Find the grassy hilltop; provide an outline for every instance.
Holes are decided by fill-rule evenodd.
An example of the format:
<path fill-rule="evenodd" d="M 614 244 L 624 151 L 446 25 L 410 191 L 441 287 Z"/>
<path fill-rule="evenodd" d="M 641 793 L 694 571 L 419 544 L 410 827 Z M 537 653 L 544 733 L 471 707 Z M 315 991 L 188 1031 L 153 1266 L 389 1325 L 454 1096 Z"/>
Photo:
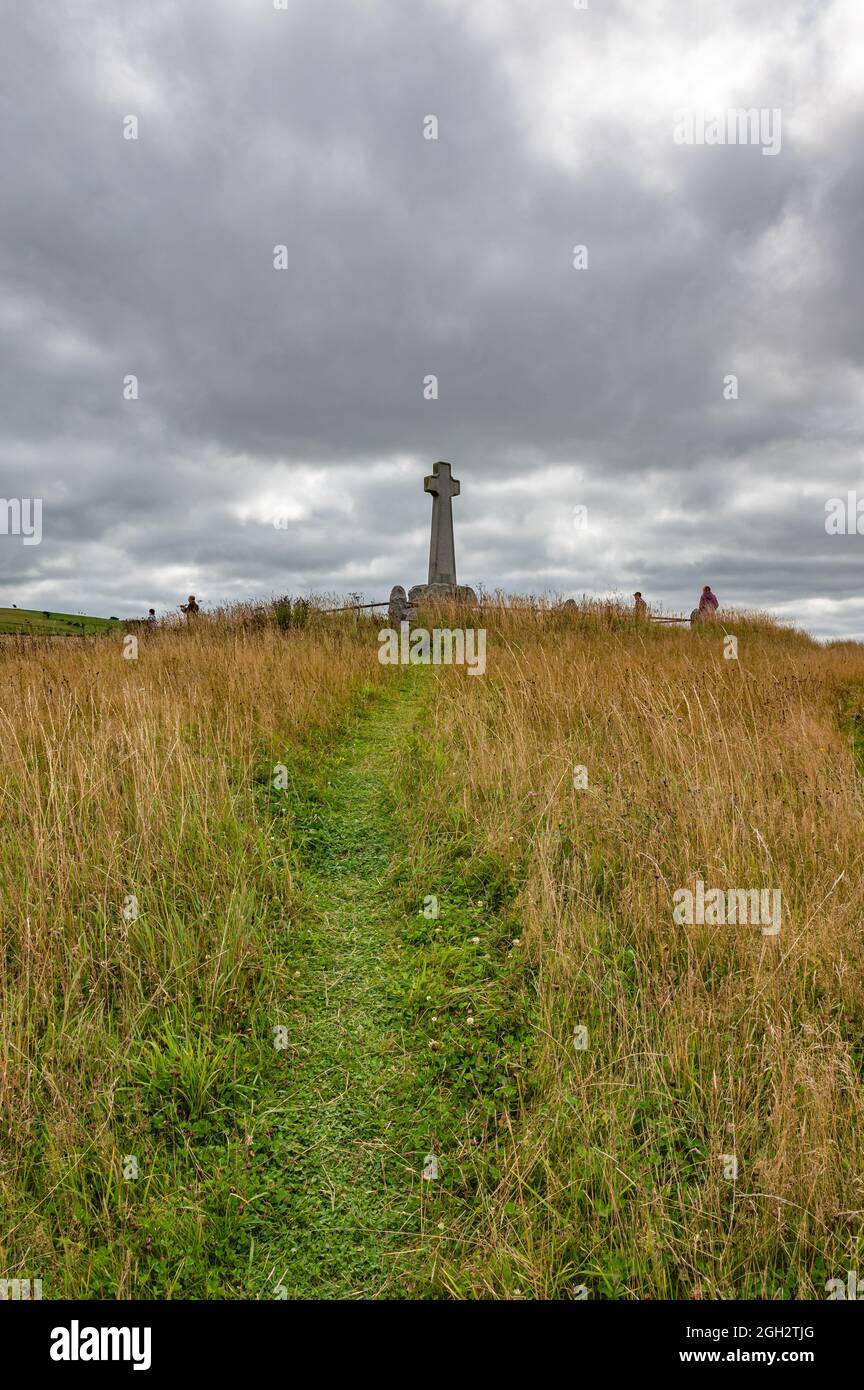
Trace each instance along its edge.
<path fill-rule="evenodd" d="M 495 606 L 448 620 L 488 631 L 487 669 L 383 666 L 377 661 L 379 620 L 305 612 L 298 627 L 262 609 L 142 634 L 137 661 L 124 659 L 122 642 L 0 647 L 0 1049 L 0 1207 L 0 1277 L 43 1277 L 45 1297 L 535 1298 L 824 1298 L 825 1280 L 861 1268 L 864 1128 L 864 868 L 864 648 L 850 642 L 826 648 L 766 620 L 731 616 L 697 631 L 637 623 L 612 605 L 508 611 Z M 780 888 L 783 930 L 672 923 L 672 893 L 698 880 L 724 888 Z M 738 636 L 738 660 L 724 658 L 724 631 Z"/>
<path fill-rule="evenodd" d="M 27 610 L 0 607 L 0 635 L 19 634 L 46 636 L 71 635 L 100 635 L 120 628 L 121 624 L 110 619 L 90 617 L 37 610 Z"/>

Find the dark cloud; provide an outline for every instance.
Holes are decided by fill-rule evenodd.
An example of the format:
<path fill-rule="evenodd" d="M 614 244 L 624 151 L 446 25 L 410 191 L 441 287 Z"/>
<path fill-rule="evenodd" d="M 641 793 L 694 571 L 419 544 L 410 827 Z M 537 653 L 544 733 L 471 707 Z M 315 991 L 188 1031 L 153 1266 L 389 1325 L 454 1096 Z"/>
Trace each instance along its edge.
<path fill-rule="evenodd" d="M 118 613 L 174 604 L 192 588 L 210 601 L 285 590 L 359 590 L 376 597 L 425 577 L 428 508 L 421 481 L 435 458 L 450 458 L 464 490 L 456 506 L 460 578 L 492 588 L 576 593 L 634 589 L 685 613 L 709 579 L 725 601 L 770 607 L 822 634 L 864 635 L 859 578 L 864 537 L 825 534 L 825 500 L 864 484 L 861 462 L 862 161 L 854 53 L 864 27 L 855 0 L 802 4 L 610 4 L 585 10 L 533 0 L 293 1 L 287 11 L 231 0 L 69 3 L 61 7 L 10 6 L 4 20 L 2 155 L 7 191 L 1 248 L 0 495 L 44 498 L 42 545 L 0 536 L 0 603 Z M 671 135 L 676 108 L 780 107 L 783 148 L 676 146 Z M 575 244 L 588 245 L 588 270 L 572 269 Z M 139 400 L 123 400 L 123 378 L 138 376 Z M 439 140 L 423 140 L 423 117 L 438 117 Z M 139 117 L 139 140 L 122 139 L 127 114 Z M 439 377 L 439 400 L 423 400 L 426 375 Z M 739 399 L 723 400 L 723 379 L 737 375 Z M 273 246 L 287 246 L 287 270 L 273 270 Z M 588 530 L 574 529 L 574 505 L 588 506 Z"/>

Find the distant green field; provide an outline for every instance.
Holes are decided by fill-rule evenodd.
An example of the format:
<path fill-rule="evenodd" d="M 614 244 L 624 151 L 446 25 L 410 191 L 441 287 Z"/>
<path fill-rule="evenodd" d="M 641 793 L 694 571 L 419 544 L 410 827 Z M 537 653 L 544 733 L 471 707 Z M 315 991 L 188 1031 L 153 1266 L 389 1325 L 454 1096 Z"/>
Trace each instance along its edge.
<path fill-rule="evenodd" d="M 46 611 L 0 608 L 0 634 L 67 635 L 95 635 L 120 628 L 122 623 L 109 619 Z"/>

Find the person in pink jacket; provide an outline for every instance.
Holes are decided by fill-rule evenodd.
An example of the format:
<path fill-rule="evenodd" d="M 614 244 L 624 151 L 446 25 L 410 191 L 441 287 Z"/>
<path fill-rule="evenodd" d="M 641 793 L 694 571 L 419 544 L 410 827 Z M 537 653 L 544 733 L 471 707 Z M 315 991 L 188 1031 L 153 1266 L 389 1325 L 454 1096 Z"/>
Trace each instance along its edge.
<path fill-rule="evenodd" d="M 699 600 L 699 613 L 704 618 L 710 618 L 714 616 L 719 606 L 718 600 L 716 596 L 712 591 L 710 585 L 705 585 Z"/>

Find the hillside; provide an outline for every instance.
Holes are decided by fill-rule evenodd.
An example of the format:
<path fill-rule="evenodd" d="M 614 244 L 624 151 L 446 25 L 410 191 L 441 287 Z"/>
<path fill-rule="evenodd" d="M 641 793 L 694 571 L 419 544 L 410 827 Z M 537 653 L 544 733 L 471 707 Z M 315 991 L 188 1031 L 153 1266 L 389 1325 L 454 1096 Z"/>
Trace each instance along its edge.
<path fill-rule="evenodd" d="M 861 858 L 864 647 L 827 647 L 766 621 L 737 615 L 697 631 L 641 624 L 608 604 L 572 611 L 491 607 L 447 619 L 487 631 L 485 675 L 457 666 L 385 666 L 378 661 L 378 620 L 309 612 L 295 629 L 248 614 L 148 634 L 135 661 L 110 644 L 52 645 L 33 664 L 20 645 L 0 648 L 0 804 L 6 829 L 0 864 L 0 1102 L 8 1122 L 0 1174 L 3 1268 L 40 1270 L 47 1297 L 358 1298 L 824 1299 L 826 1280 L 859 1267 L 864 1133 L 864 865 Z M 771 922 L 675 918 L 675 901 L 704 891 L 769 897 Z"/>
<path fill-rule="evenodd" d="M 94 635 L 121 628 L 121 623 L 108 619 L 61 613 L 9 608 L 0 608 L 0 634 L 27 634 L 47 636 L 68 635 Z"/>

